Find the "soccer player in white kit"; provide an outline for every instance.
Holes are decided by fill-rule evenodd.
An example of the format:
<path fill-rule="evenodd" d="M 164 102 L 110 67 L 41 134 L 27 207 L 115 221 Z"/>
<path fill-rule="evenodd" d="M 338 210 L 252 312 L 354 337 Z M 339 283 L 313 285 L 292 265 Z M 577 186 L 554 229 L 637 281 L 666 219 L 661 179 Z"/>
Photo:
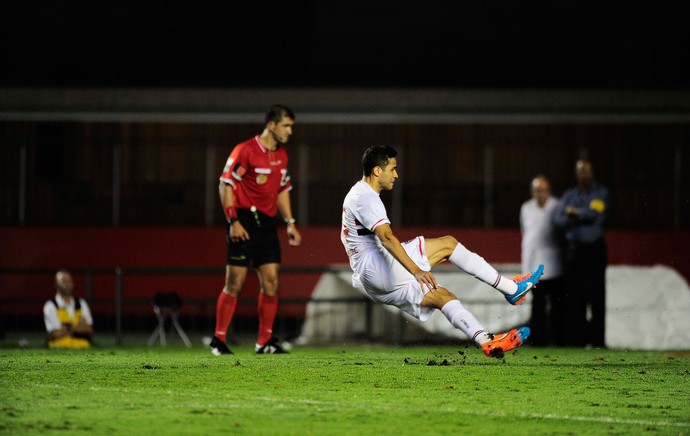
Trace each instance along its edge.
<path fill-rule="evenodd" d="M 524 301 L 527 292 L 536 285 L 543 271 L 543 264 L 530 273 L 510 279 L 502 276 L 480 256 L 468 250 L 453 237 L 427 238 L 420 236 L 401 244 L 392 231 L 385 207 L 380 198 L 380 191 L 392 189 L 398 176 L 396 152 L 393 148 L 385 146 L 372 146 L 366 150 L 362 158 L 363 178 L 352 187 L 343 203 L 341 237 L 353 271 L 352 282 L 355 287 L 363 288 L 374 301 L 395 306 L 422 321 L 426 321 L 435 309 L 440 309 L 453 326 L 461 330 L 479 346 L 488 357 L 502 357 L 505 352 L 520 346 L 531 332 L 526 326 L 495 335 L 488 332 L 449 290 L 439 285 L 430 270 L 444 260 L 448 260 L 459 268 L 499 290 L 510 304 L 517 305 Z"/>

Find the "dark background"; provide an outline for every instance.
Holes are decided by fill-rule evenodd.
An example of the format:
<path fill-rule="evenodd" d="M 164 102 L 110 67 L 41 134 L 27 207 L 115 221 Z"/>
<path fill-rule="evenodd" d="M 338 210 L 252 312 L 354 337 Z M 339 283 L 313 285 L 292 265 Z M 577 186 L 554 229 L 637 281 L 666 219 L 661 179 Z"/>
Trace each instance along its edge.
<path fill-rule="evenodd" d="M 594 160 L 597 178 L 614 192 L 613 228 L 679 229 L 688 227 L 687 172 L 683 170 L 690 130 L 687 120 L 688 104 L 677 98 L 690 90 L 690 34 L 684 2 L 422 2 L 400 1 L 339 2 L 319 1 L 273 2 L 28 2 L 4 3 L 0 15 L 0 89 L 27 89 L 22 95 L 0 99 L 8 118 L 0 122 L 2 172 L 0 198 L 7 204 L 0 218 L 0 225 L 221 225 L 223 213 L 203 207 L 211 203 L 218 209 L 215 194 L 204 196 L 233 144 L 261 131 L 261 105 L 254 122 L 200 123 L 192 121 L 150 121 L 126 112 L 235 112 L 238 101 L 204 104 L 171 94 L 145 92 L 206 88 L 211 93 L 233 88 L 253 97 L 256 89 L 308 91 L 312 88 L 372 90 L 389 89 L 528 90 L 514 99 L 492 100 L 489 92 L 475 102 L 494 101 L 493 106 L 456 106 L 460 113 L 515 111 L 518 116 L 535 109 L 537 114 L 603 114 L 602 118 L 517 122 L 470 121 L 379 123 L 304 122 L 310 101 L 302 94 L 285 103 L 297 110 L 299 123 L 292 141 L 291 171 L 302 184 L 294 196 L 304 224 L 327 225 L 339 221 L 319 209 L 339 210 L 339 201 L 358 174 L 357 162 L 366 143 L 389 143 L 400 147 L 408 159 L 421 149 L 431 171 L 417 171 L 409 162 L 401 202 L 449 206 L 449 211 L 427 206 L 399 218 L 402 225 L 517 227 L 519 205 L 528 197 L 528 181 L 539 171 L 547 174 L 557 196 L 574 183 L 573 164 L 581 156 Z M 310 110 L 317 115 L 335 109 L 344 97 L 324 97 Z M 569 100 L 562 108 L 545 98 L 551 90 L 569 90 Z M 96 115 L 123 112 L 125 118 L 100 122 Z M 93 114 L 94 119 L 68 118 L 74 110 Z M 385 111 L 405 113 L 404 104 L 389 103 Z M 70 88 L 63 94 L 41 94 L 47 88 Z M 641 115 L 629 122 L 605 114 L 631 115 Z M 113 212 L 114 195 L 121 195 L 121 210 Z M 93 88 L 109 90 L 95 98 L 88 91 Z M 623 90 L 618 98 L 605 97 L 609 90 Z M 121 88 L 134 89 L 134 95 L 117 93 Z M 162 202 L 153 214 L 150 199 Z M 649 88 L 657 93 L 635 94 Z"/>
<path fill-rule="evenodd" d="M 30 86 L 227 87 L 250 86 L 291 87 L 374 87 L 687 88 L 690 84 L 690 40 L 684 2 L 531 2 L 517 1 L 453 2 L 372 1 L 366 2 L 311 1 L 285 2 L 4 2 L 0 16 L 0 55 L 4 65 L 0 70 L 0 86 Z"/>
<path fill-rule="evenodd" d="M 415 2 L 405 1 L 333 2 L 316 0 L 291 2 L 2 2 L 0 13 L 0 252 L 9 254 L 1 266 L 44 269 L 46 276 L 3 275 L 0 331 L 30 313 L 32 330 L 44 328 L 38 318 L 54 269 L 67 266 L 83 276 L 94 268 L 219 267 L 206 286 L 198 276 L 126 277 L 125 312 L 152 321 L 147 297 L 158 291 L 179 291 L 186 301 L 196 299 L 195 313 L 203 331 L 211 331 L 224 250 L 224 218 L 214 189 L 220 169 L 232 146 L 260 131 L 263 108 L 242 107 L 262 89 L 307 91 L 311 88 L 504 90 L 527 89 L 512 100 L 481 92 L 456 106 L 459 115 L 486 115 L 479 120 L 360 122 L 313 121 L 322 112 L 369 107 L 358 100 L 375 93 L 357 93 L 348 104 L 335 98 L 282 100 L 297 111 L 297 129 L 291 141 L 291 170 L 296 184 L 293 206 L 308 247 L 286 258 L 286 267 L 344 262 L 337 231 L 342 198 L 361 173 L 358 163 L 365 145 L 384 142 L 400 148 L 402 176 L 395 192 L 385 196 L 398 230 L 424 228 L 425 233 L 450 229 L 490 261 L 515 262 L 519 259 L 519 205 L 529 197 L 529 179 L 539 172 L 550 176 L 556 196 L 574 184 L 574 161 L 585 156 L 593 159 L 596 177 L 612 191 L 609 240 L 612 264 L 667 264 L 688 275 L 687 232 L 690 221 L 690 175 L 686 168 L 690 130 L 684 97 L 690 88 L 690 40 L 684 2 Z M 105 331 L 114 312 L 115 281 L 110 272 L 94 279 L 93 300 Z M 309 296 L 320 274 L 286 277 L 285 296 Z M 195 110 L 225 115 L 249 111 L 257 120 L 195 122 Z M 228 88 L 250 96 L 240 101 L 220 101 Z M 411 108 L 388 101 L 383 111 L 398 116 Z M 491 115 L 509 113 L 508 121 L 492 122 Z M 561 106 L 548 97 L 553 95 L 569 96 Z M 425 102 L 418 109 L 447 113 Z M 197 95 L 173 92 L 206 87 Z M 247 309 L 255 321 L 254 302 Z M 368 110 L 376 114 L 374 97 Z M 311 103 L 312 122 L 305 116 Z M 70 88 L 50 93 L 46 88 Z"/>

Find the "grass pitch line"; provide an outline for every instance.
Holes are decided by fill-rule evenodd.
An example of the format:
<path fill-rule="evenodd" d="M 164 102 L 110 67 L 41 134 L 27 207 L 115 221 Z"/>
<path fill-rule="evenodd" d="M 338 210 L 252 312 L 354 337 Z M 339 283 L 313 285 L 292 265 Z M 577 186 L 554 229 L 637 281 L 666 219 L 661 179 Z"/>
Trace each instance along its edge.
<path fill-rule="evenodd" d="M 656 426 L 679 427 L 690 428 L 690 423 L 680 422 L 677 423 L 661 421 L 635 420 L 623 419 L 607 417 L 586 417 L 565 415 L 545 414 L 522 413 L 521 416 L 529 418 L 564 420 L 584 422 L 590 422 L 635 425 Z"/>
<path fill-rule="evenodd" d="M 586 422 L 631 425 L 658 426 L 690 428 L 690 423 L 661 421 L 637 420 L 624 419 L 609 417 L 593 417 L 531 413 L 509 414 L 498 412 L 472 411 L 454 408 L 445 408 L 446 412 L 480 416 L 495 417 L 506 417 L 517 416 L 525 418 Z M 291 399 L 271 397 L 253 397 L 252 400 L 259 401 L 279 403 L 283 403 L 288 402 L 298 404 L 305 404 L 326 407 L 338 407 L 343 408 L 348 407 L 352 408 L 352 404 L 346 404 L 339 402 L 329 402 L 316 400 L 300 399 L 295 400 Z M 367 404 L 356 408 L 389 410 L 391 407 L 383 407 Z M 400 408 L 398 403 L 396 409 Z"/>

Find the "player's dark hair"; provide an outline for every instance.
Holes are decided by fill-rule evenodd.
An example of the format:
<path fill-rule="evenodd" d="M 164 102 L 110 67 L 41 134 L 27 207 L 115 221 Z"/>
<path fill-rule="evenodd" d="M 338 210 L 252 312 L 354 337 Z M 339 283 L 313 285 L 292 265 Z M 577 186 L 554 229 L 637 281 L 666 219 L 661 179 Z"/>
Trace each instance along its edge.
<path fill-rule="evenodd" d="M 268 111 L 265 116 L 265 125 L 272 121 L 278 124 L 283 118 L 287 117 L 295 121 L 295 116 L 292 110 L 285 106 L 278 104 L 272 106 Z"/>
<path fill-rule="evenodd" d="M 362 158 L 363 176 L 370 176 L 376 166 L 383 168 L 388 164 L 389 159 L 397 156 L 397 151 L 389 146 L 384 146 L 378 145 L 369 147 L 364 153 Z"/>

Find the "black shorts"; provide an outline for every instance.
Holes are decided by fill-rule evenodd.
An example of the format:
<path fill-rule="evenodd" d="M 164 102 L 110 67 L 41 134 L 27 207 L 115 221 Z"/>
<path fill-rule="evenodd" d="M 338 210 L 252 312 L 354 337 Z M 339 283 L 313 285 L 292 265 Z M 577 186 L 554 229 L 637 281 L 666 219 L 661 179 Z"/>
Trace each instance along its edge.
<path fill-rule="evenodd" d="M 229 223 L 226 229 L 226 240 L 227 252 L 226 261 L 228 265 L 251 267 L 257 267 L 264 264 L 281 262 L 281 248 L 277 232 L 278 228 L 278 221 L 277 217 L 271 217 L 262 213 L 257 211 L 256 214 L 246 209 L 237 209 L 238 219 L 249 234 L 250 239 L 245 241 L 231 242 L 229 234 Z"/>

